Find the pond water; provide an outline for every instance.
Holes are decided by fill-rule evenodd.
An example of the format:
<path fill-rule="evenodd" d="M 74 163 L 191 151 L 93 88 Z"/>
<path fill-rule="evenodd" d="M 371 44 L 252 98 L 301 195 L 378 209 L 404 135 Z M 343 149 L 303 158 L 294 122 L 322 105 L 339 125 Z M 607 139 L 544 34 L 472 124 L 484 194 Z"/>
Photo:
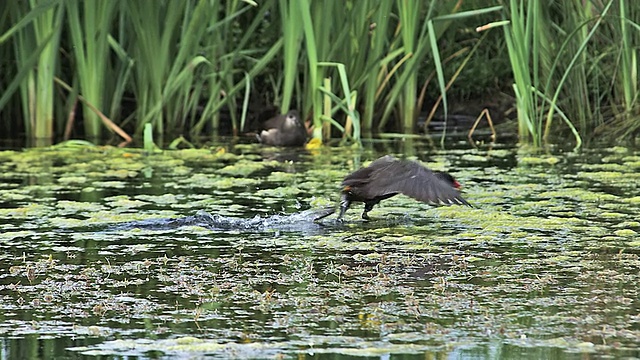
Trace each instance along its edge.
<path fill-rule="evenodd" d="M 138 150 L 68 144 L 45 149 L 0 152 L 0 359 L 242 358 L 354 359 L 567 359 L 640 358 L 640 151 L 618 146 L 572 152 L 553 147 L 540 154 L 507 144 L 473 148 L 460 141 L 448 150 L 439 150 L 426 141 L 367 142 L 363 149 L 282 150 L 239 144 L 203 150 L 166 151 L 148 154 Z M 338 203 L 341 178 L 385 153 L 417 159 L 431 168 L 450 171 L 464 187 L 464 196 L 474 207 L 432 207 L 401 195 L 384 201 L 370 213 L 370 222 L 361 220 L 362 204 L 354 204 L 342 224 L 331 215 L 318 224 L 311 221 L 318 210 Z"/>

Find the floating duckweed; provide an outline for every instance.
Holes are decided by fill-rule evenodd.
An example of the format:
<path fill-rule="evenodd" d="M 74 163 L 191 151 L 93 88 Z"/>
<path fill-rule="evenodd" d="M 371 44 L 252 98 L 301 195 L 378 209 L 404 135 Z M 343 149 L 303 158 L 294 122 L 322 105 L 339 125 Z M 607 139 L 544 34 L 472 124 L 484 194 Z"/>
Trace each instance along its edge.
<path fill-rule="evenodd" d="M 114 208 L 127 209 L 139 208 L 149 204 L 149 202 L 135 199 L 130 199 L 127 197 L 122 198 L 114 198 L 107 202 L 110 206 Z"/>
<path fill-rule="evenodd" d="M 503 149 L 493 149 L 488 151 L 488 155 L 492 157 L 505 158 L 513 155 L 513 152 L 509 150 Z"/>
<path fill-rule="evenodd" d="M 615 181 L 624 177 L 623 172 L 613 172 L 602 171 L 598 172 L 578 172 L 576 176 L 583 178 L 590 179 L 598 181 Z"/>
<path fill-rule="evenodd" d="M 524 231 L 514 231 L 510 233 L 509 236 L 513 238 L 527 238 L 529 235 L 529 233 Z"/>
<path fill-rule="evenodd" d="M 37 234 L 37 233 L 33 231 L 27 230 L 21 230 L 19 231 L 6 231 L 0 232 L 0 239 L 9 241 L 12 240 L 20 238 L 31 238 L 38 235 Z"/>
<path fill-rule="evenodd" d="M 85 176 L 69 176 L 65 177 L 60 177 L 58 180 L 59 183 L 67 185 L 72 184 L 83 184 L 87 182 L 87 177 Z"/>
<path fill-rule="evenodd" d="M 620 229 L 622 230 L 618 230 L 614 231 L 614 234 L 618 236 L 625 237 L 629 237 L 638 235 L 637 234 L 637 232 L 633 230 L 629 229 Z"/>
<path fill-rule="evenodd" d="M 31 199 L 31 196 L 24 194 L 16 193 L 15 191 L 7 190 L 0 190 L 0 200 L 7 202 L 15 202 L 26 201 Z M 0 211 L 5 210 L 11 210 L 9 209 L 0 209 Z"/>
<path fill-rule="evenodd" d="M 480 257 L 472 256 L 468 256 L 464 258 L 465 261 L 470 263 L 475 262 L 486 260 Z"/>
<path fill-rule="evenodd" d="M 621 154 L 625 154 L 629 152 L 629 149 L 625 147 L 619 146 L 615 146 L 607 149 L 605 149 L 611 152 Z"/>
<path fill-rule="evenodd" d="M 545 157 L 519 157 L 518 159 L 518 163 L 522 165 L 553 165 L 557 164 L 560 160 L 557 157 L 553 156 L 549 156 Z"/>
<path fill-rule="evenodd" d="M 181 345 L 198 343 L 202 343 L 204 341 L 201 339 L 189 336 L 184 336 L 186 337 L 180 337 L 175 339 L 175 341 L 176 343 Z"/>
<path fill-rule="evenodd" d="M 258 179 L 246 178 L 220 178 L 222 179 L 217 179 L 211 182 L 211 186 L 218 189 L 227 189 L 235 187 L 240 187 L 255 186 L 261 183 Z"/>
<path fill-rule="evenodd" d="M 99 188 L 107 188 L 118 189 L 122 189 L 126 188 L 127 184 L 126 182 L 122 181 L 95 181 L 91 183 L 93 184 L 92 185 Z"/>
<path fill-rule="evenodd" d="M 469 154 L 464 154 L 461 158 L 461 160 L 469 162 L 486 162 L 489 160 L 486 156 L 482 156 Z"/>
<path fill-rule="evenodd" d="M 640 196 L 635 196 L 622 200 L 626 202 L 627 202 L 631 204 L 640 204 Z"/>
<path fill-rule="evenodd" d="M 226 166 L 218 171 L 219 173 L 227 175 L 240 176 L 248 176 L 253 173 L 260 170 L 273 165 L 273 164 L 266 162 L 261 162 L 242 160 L 235 164 Z"/>
<path fill-rule="evenodd" d="M 151 203 L 158 204 L 174 204 L 178 202 L 178 197 L 180 197 L 173 194 L 165 194 L 161 195 L 139 195 L 135 198 Z"/>
<path fill-rule="evenodd" d="M 626 168 L 632 169 L 636 169 L 636 170 L 640 168 L 640 161 L 635 161 L 633 162 L 626 162 L 622 165 Z"/>
<path fill-rule="evenodd" d="M 81 202 L 75 201 L 61 200 L 56 203 L 57 208 L 68 210 L 72 212 L 71 213 L 75 212 L 86 211 L 96 211 L 103 210 L 104 206 L 100 204 L 88 202 Z"/>
<path fill-rule="evenodd" d="M 626 218 L 627 216 L 626 214 L 611 212 L 603 212 L 598 215 L 599 216 L 603 218 L 607 218 L 611 219 L 618 218 Z"/>
<path fill-rule="evenodd" d="M 636 227 L 640 227 L 640 222 L 636 221 L 625 221 L 618 224 L 613 225 L 614 228 L 623 228 Z"/>
<path fill-rule="evenodd" d="M 625 172 L 629 168 L 625 165 L 613 163 L 606 163 L 604 164 L 584 164 L 579 168 L 586 170 L 596 170 L 600 172 L 607 173 L 607 172 L 612 173 L 621 173 Z"/>
<path fill-rule="evenodd" d="M 357 159 L 376 159 L 373 152 L 325 148 L 312 157 L 302 149 L 295 149 L 296 162 L 262 162 L 263 157 L 289 156 L 282 148 L 267 152 L 261 146 L 228 146 L 226 151 L 169 151 L 148 156 L 139 151 L 97 147 L 79 149 L 19 152 L 9 157 L 0 152 L 0 172 L 7 180 L 0 184 L 0 275 L 0 307 L 4 317 L 2 339 L 11 337 L 10 350 L 30 344 L 24 334 L 81 339 L 92 336 L 89 346 L 70 349 L 79 356 L 267 358 L 326 357 L 344 354 L 394 357 L 396 353 L 427 357 L 450 356 L 457 351 L 466 355 L 495 343 L 498 347 L 508 343 L 514 354 L 596 353 L 595 357 L 630 357 L 639 345 L 634 309 L 640 264 L 638 173 L 635 168 L 616 164 L 637 162 L 631 152 L 602 159 L 602 151 L 555 154 L 559 162 L 552 168 L 545 155 L 521 152 L 521 156 L 537 159 L 539 166 L 514 166 L 515 150 L 435 150 L 438 168 L 449 171 L 451 162 L 465 187 L 464 197 L 477 208 L 457 207 L 433 208 L 402 195 L 384 201 L 371 212 L 371 221 L 361 221 L 362 203 L 354 204 L 342 223 L 333 215 L 316 224 L 306 215 L 326 206 L 338 206 L 341 179 L 361 163 Z M 409 153 L 424 162 L 433 160 L 426 144 L 375 144 L 389 153 Z M 178 228 L 153 226 L 196 217 L 202 209 L 228 227 L 211 227 L 196 220 Z M 250 167 L 258 165 L 248 170 L 220 171 L 227 166 Z M 101 324 L 86 328 L 78 323 Z M 107 341 L 130 337 L 140 339 Z"/>
<path fill-rule="evenodd" d="M 273 197 L 275 198 L 286 197 L 288 198 L 296 195 L 302 193 L 302 190 L 296 187 L 292 186 L 286 186 L 288 187 L 283 187 L 271 189 L 263 189 L 256 191 L 256 195 L 263 197 Z"/>
<path fill-rule="evenodd" d="M 327 206 L 335 205 L 337 203 L 333 200 L 328 198 L 322 197 L 312 197 L 309 203 L 312 208 L 323 208 Z"/>
<path fill-rule="evenodd" d="M 267 179 L 268 181 L 279 182 L 289 182 L 295 179 L 296 175 L 292 173 L 281 172 L 279 171 L 274 171 L 269 175 Z"/>

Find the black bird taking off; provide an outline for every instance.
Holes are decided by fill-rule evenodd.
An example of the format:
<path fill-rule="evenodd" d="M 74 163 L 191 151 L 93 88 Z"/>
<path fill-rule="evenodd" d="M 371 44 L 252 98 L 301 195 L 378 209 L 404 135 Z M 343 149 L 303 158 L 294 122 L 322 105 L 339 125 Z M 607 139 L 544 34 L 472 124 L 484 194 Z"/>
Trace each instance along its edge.
<path fill-rule="evenodd" d="M 405 195 L 426 203 L 448 205 L 464 205 L 471 206 L 466 200 L 461 197 L 459 190 L 461 186 L 449 173 L 429 170 L 417 162 L 408 160 L 400 160 L 388 155 L 375 160 L 367 167 L 359 169 L 345 177 L 342 183 L 343 188 L 340 206 L 340 213 L 338 219 L 341 219 L 352 202 L 364 202 L 365 206 L 362 218 L 368 220 L 368 212 L 382 200 L 401 194 Z"/>

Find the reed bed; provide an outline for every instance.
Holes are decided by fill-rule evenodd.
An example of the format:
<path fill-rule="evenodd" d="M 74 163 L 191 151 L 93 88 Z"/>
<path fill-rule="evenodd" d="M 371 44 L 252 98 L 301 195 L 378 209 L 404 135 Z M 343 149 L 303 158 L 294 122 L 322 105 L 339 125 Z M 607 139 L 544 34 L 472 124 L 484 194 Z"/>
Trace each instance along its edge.
<path fill-rule="evenodd" d="M 570 134 L 576 146 L 603 136 L 614 138 L 636 136 L 640 131 L 640 108 L 638 101 L 638 49 L 640 45 L 640 3 L 627 0 L 594 1 L 484 0 L 469 1 L 289 0 L 170 1 L 114 0 L 31 0 L 0 2 L 0 128 L 7 137 L 56 141 L 74 137 L 99 142 L 129 142 L 128 138 L 156 137 L 171 140 L 255 130 L 255 119 L 269 107 L 282 113 L 296 107 L 313 128 L 311 136 L 323 141 L 339 136 L 352 145 L 373 133 L 414 133 L 427 127 L 419 125 L 421 114 L 427 114 L 426 126 L 436 113 L 446 121 L 452 102 L 465 102 L 498 92 L 513 97 L 520 141 L 538 147 L 554 141 L 553 134 Z"/>

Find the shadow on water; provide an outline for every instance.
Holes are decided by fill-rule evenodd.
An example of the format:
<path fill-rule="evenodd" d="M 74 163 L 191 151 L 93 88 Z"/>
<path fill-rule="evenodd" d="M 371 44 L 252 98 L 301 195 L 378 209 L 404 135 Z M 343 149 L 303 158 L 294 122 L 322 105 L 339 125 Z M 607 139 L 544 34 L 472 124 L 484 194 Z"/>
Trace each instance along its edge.
<path fill-rule="evenodd" d="M 330 149 L 279 156 L 277 150 L 239 144 L 227 151 L 180 151 L 149 155 L 118 149 L 64 149 L 0 153 L 0 220 L 0 359 L 45 358 L 189 358 L 422 359 L 426 358 L 493 359 L 583 359 L 613 357 L 640 357 L 639 292 L 640 271 L 639 174 L 640 154 L 632 149 L 607 147 L 576 153 L 555 149 L 542 155 L 503 145 L 473 149 L 464 146 L 444 151 L 433 148 L 427 141 L 365 143 L 365 151 Z M 465 196 L 476 208 L 450 207 L 435 208 L 401 196 L 386 200 L 371 211 L 372 222 L 361 221 L 361 203 L 347 214 L 345 223 L 336 222 L 334 214 L 317 223 L 314 219 L 335 209 L 341 177 L 384 153 L 416 157 L 435 169 L 451 171 L 464 186 Z"/>

